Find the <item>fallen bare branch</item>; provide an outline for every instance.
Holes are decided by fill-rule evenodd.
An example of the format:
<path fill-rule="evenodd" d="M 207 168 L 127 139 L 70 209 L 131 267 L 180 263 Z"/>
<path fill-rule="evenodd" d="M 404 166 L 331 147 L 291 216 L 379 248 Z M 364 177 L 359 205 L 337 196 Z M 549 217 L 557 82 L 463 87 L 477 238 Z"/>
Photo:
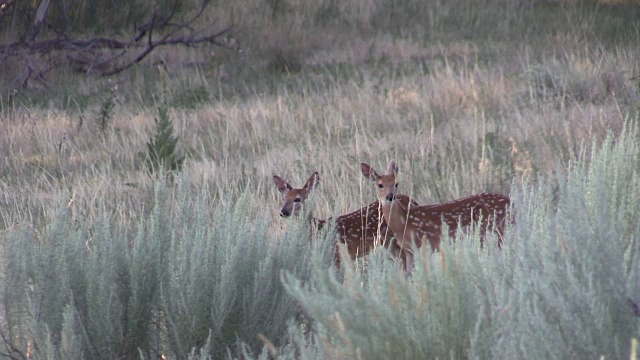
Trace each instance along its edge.
<path fill-rule="evenodd" d="M 30 31 L 28 37 L 27 35 L 28 42 L 34 41 L 44 26 L 45 25 L 46 17 L 49 7 L 51 3 L 51 0 L 44 0 L 40 2 L 33 25 Z"/>
<path fill-rule="evenodd" d="M 0 45 L 0 50 L 5 60 L 12 57 L 28 59 L 33 56 L 50 54 L 60 52 L 67 55 L 50 57 L 50 59 L 64 59 L 78 70 L 102 76 L 110 76 L 121 72 L 139 63 L 158 47 L 179 45 L 190 46 L 195 46 L 206 43 L 226 48 L 231 48 L 221 38 L 231 31 L 233 24 L 215 32 L 215 21 L 200 27 L 195 26 L 195 22 L 200 19 L 205 12 L 207 1 L 186 21 L 175 21 L 176 13 L 180 0 L 175 0 L 171 8 L 165 13 L 154 12 L 149 22 L 136 27 L 135 33 L 128 39 L 109 37 L 96 37 L 85 39 L 74 38 L 65 33 L 56 32 L 57 39 L 35 40 L 41 29 L 46 23 L 47 1 L 43 1 L 38 11 L 38 16 L 27 39 L 32 41 L 22 40 Z M 21 82 L 24 87 L 32 76 L 36 76 L 39 83 L 44 81 L 43 72 L 37 70 L 32 65 L 27 65 L 23 74 L 27 74 L 26 78 Z M 59 61 L 54 66 L 62 65 Z M 23 64 L 29 64 L 28 60 Z"/>

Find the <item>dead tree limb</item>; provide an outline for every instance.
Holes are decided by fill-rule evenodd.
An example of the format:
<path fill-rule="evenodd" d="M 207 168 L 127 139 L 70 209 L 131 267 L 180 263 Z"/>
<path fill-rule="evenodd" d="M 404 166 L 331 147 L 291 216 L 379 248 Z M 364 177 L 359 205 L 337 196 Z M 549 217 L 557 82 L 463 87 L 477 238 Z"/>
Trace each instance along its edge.
<path fill-rule="evenodd" d="M 51 0 L 42 0 L 39 5 L 33 25 L 27 37 L 27 42 L 31 42 L 35 40 L 35 39 L 41 31 L 45 24 L 46 17 L 49 7 L 51 3 Z"/>
<path fill-rule="evenodd" d="M 0 52 L 5 60 L 11 58 L 27 58 L 31 56 L 58 53 L 68 53 L 67 60 L 82 63 L 82 71 L 103 76 L 110 76 L 121 72 L 139 63 L 158 47 L 179 45 L 188 46 L 195 46 L 206 43 L 222 47 L 230 48 L 222 38 L 232 30 L 232 24 L 215 31 L 216 21 L 197 27 L 196 23 L 205 12 L 208 2 L 204 2 L 196 12 L 186 20 L 180 21 L 176 19 L 176 14 L 180 0 L 175 0 L 168 12 L 163 14 L 156 10 L 148 22 L 136 27 L 135 33 L 128 39 L 112 37 L 94 37 L 85 39 L 75 38 L 65 33 L 57 33 L 58 38 L 50 39 L 36 40 L 46 23 L 46 14 L 52 0 L 42 0 L 38 8 L 37 14 L 32 27 L 27 35 L 22 40 L 0 45 Z M 33 72 L 31 67 L 29 74 Z"/>

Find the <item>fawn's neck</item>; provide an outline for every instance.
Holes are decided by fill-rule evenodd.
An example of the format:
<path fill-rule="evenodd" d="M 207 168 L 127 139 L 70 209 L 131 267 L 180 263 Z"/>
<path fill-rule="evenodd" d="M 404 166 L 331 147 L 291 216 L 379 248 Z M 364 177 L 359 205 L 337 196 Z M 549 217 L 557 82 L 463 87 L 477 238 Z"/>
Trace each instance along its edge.
<path fill-rule="evenodd" d="M 381 200 L 382 213 L 385 221 L 387 222 L 387 224 L 397 237 L 404 233 L 406 227 L 406 223 L 408 210 L 400 201 L 396 196 L 393 201 Z"/>

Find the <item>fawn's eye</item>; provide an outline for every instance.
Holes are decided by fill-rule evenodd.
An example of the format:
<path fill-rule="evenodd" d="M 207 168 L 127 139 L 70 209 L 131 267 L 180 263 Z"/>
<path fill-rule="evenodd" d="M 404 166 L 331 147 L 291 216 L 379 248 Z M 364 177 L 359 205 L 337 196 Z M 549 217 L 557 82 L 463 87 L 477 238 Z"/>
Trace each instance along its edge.
<path fill-rule="evenodd" d="M 379 183 L 378 186 L 379 188 L 383 188 L 385 186 L 383 184 Z"/>
<path fill-rule="evenodd" d="M 295 197 L 294 202 L 299 202 L 302 200 L 300 198 L 296 198 Z"/>
<path fill-rule="evenodd" d="M 395 186 L 394 184 L 395 188 L 398 188 L 398 185 L 400 184 L 396 183 L 395 182 Z"/>

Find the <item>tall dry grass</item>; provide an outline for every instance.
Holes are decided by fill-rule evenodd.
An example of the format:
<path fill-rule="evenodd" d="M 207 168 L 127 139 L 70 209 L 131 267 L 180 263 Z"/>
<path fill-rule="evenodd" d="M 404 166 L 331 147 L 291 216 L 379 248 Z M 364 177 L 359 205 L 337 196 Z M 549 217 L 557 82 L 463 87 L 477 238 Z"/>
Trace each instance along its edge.
<path fill-rule="evenodd" d="M 509 192 L 513 180 L 553 175 L 564 161 L 574 158 L 584 144 L 604 137 L 608 131 L 619 132 L 625 122 L 634 120 L 639 108 L 640 40 L 632 22 L 618 16 L 627 9 L 491 0 L 481 7 L 459 2 L 411 2 L 402 8 L 380 0 L 351 3 L 287 1 L 272 2 L 246 1 L 214 7 L 219 17 L 239 24 L 230 41 L 235 50 L 202 48 L 156 52 L 146 64 L 113 79 L 93 79 L 63 71 L 52 75 L 51 89 L 16 89 L 3 93 L 0 116 L 0 228 L 5 229 L 25 221 L 46 222 L 61 202 L 90 215 L 102 203 L 125 221 L 135 221 L 148 205 L 153 181 L 144 170 L 145 144 L 150 138 L 158 104 L 167 102 L 182 151 L 188 159 L 184 169 L 199 186 L 210 186 L 219 196 L 235 196 L 250 187 L 263 200 L 255 206 L 276 216 L 279 197 L 269 177 L 275 172 L 300 185 L 315 170 L 322 175 L 316 214 L 327 216 L 349 211 L 373 200 L 373 192 L 357 173 L 358 161 L 381 165 L 394 157 L 400 166 L 404 190 L 424 204 L 443 201 L 481 191 Z M 115 83 L 117 90 L 106 131 L 101 131 L 97 118 Z"/>

